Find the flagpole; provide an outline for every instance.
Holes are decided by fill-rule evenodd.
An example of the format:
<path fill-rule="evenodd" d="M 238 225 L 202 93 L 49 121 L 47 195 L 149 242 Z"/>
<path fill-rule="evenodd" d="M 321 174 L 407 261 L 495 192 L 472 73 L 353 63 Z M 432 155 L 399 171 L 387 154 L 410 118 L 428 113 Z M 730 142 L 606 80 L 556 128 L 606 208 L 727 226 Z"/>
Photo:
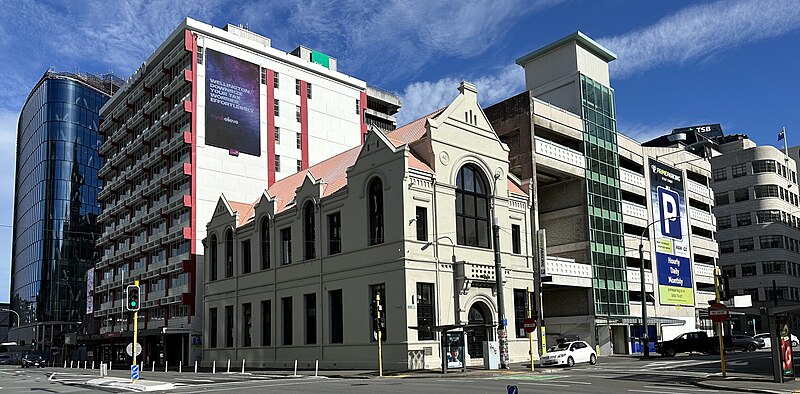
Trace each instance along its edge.
<path fill-rule="evenodd" d="M 787 161 L 788 163 L 789 158 L 787 142 L 787 138 L 788 139 L 785 132 L 785 127 L 782 127 L 782 132 L 784 144 L 785 157 L 785 161 Z"/>

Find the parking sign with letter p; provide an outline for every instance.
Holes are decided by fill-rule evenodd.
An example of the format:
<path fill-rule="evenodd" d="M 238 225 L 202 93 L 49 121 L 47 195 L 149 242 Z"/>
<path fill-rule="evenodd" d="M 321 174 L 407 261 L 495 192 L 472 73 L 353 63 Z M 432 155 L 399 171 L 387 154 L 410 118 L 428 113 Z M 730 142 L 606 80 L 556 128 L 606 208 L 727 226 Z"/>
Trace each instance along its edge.
<path fill-rule="evenodd" d="M 659 207 L 661 234 L 665 236 L 676 239 L 682 239 L 682 232 L 680 218 L 680 195 L 674 191 L 661 187 L 657 187 Z"/>

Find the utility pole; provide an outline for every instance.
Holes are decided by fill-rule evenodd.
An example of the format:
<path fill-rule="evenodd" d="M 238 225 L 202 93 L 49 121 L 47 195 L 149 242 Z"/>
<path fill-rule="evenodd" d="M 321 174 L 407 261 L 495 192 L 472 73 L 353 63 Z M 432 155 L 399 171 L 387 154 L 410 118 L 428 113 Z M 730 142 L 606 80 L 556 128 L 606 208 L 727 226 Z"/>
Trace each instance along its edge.
<path fill-rule="evenodd" d="M 508 360 L 508 341 L 506 327 L 504 297 L 502 282 L 502 270 L 499 243 L 499 235 L 500 227 L 496 214 L 493 214 L 493 239 L 495 267 L 498 311 L 498 332 L 500 352 L 500 369 L 509 369 Z"/>

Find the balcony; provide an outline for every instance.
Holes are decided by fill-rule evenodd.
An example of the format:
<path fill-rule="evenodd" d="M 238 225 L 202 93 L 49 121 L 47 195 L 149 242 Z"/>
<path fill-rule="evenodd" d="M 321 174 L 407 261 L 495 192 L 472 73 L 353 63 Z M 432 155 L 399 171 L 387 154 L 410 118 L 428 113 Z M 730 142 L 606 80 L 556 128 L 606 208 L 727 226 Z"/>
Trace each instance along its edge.
<path fill-rule="evenodd" d="M 693 266 L 694 266 L 695 280 L 698 282 L 712 284 L 714 283 L 714 267 L 711 265 L 700 263 L 694 263 Z"/>
<path fill-rule="evenodd" d="M 642 188 L 646 188 L 645 180 L 644 176 L 640 174 L 630 170 L 624 168 L 620 168 L 620 178 L 621 182 L 629 184 L 638 187 Z"/>
<path fill-rule="evenodd" d="M 693 193 L 707 200 L 710 199 L 710 191 L 708 187 L 702 184 L 692 180 L 687 179 L 687 190 L 691 193 Z"/>
<path fill-rule="evenodd" d="M 592 269 L 591 265 L 587 264 L 578 263 L 571 259 L 567 259 L 555 257 L 548 257 L 545 263 L 545 270 L 544 275 L 547 279 L 544 283 L 549 284 L 582 287 L 591 287 Z"/>
<path fill-rule="evenodd" d="M 634 290 L 641 291 L 641 276 L 639 268 L 627 268 L 627 278 L 628 286 L 629 290 Z M 646 288 L 653 286 L 653 280 L 652 271 L 649 269 L 645 269 L 645 282 Z"/>
<path fill-rule="evenodd" d="M 572 165 L 585 170 L 585 163 L 584 156 L 581 152 L 571 149 L 552 141 L 539 137 L 535 137 L 535 149 L 537 154 L 554 159 L 560 162 Z"/>
<path fill-rule="evenodd" d="M 647 220 L 647 210 L 646 206 L 641 205 L 634 203 L 626 201 L 622 201 L 622 208 L 623 218 L 628 217 L 634 218 L 636 219 Z"/>
<path fill-rule="evenodd" d="M 689 212 L 689 216 L 691 220 L 700 222 L 708 224 L 713 226 L 713 216 L 709 213 L 703 210 L 694 207 L 690 207 Z"/>

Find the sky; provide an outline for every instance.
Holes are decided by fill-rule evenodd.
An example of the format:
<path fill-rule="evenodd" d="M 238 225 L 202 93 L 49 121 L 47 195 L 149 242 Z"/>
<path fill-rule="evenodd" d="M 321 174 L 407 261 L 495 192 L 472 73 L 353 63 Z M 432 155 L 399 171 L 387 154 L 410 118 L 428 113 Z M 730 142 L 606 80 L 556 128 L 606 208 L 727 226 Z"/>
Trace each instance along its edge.
<path fill-rule="evenodd" d="M 458 81 L 467 80 L 477 84 L 481 104 L 490 105 L 524 91 L 524 74 L 515 59 L 579 29 L 619 56 L 610 64 L 611 84 L 615 91 L 619 131 L 643 142 L 677 127 L 720 122 L 726 133 L 745 133 L 760 145 L 778 145 L 777 132 L 786 127 L 789 145 L 800 145 L 800 112 L 797 108 L 800 86 L 800 8 L 795 0 L 640 1 L 636 0 L 441 0 L 430 3 L 410 0 L 288 0 L 266 1 L 95 0 L 52 2 L 46 1 L 0 0 L 0 104 L 0 158 L 0 205 L 0 303 L 9 300 L 16 127 L 18 115 L 30 90 L 50 66 L 58 71 L 111 72 L 126 79 L 187 16 L 221 27 L 228 23 L 247 25 L 250 30 L 271 38 L 273 46 L 287 52 L 301 44 L 337 58 L 340 71 L 402 96 L 403 106 L 398 118 L 400 125 L 448 104 L 457 94 Z"/>

